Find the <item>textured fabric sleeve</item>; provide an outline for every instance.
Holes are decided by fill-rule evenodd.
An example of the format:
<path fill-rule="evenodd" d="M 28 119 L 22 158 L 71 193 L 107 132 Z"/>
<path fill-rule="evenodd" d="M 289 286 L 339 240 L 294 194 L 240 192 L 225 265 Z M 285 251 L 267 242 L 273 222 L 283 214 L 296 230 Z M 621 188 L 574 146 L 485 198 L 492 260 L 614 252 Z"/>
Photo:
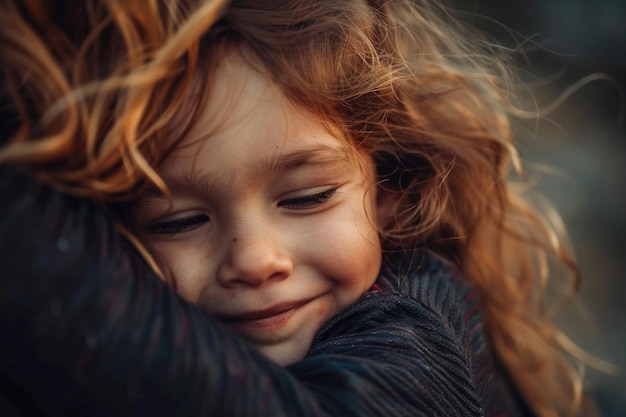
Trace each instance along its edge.
<path fill-rule="evenodd" d="M 413 286 L 428 288 L 430 283 L 438 279 L 437 292 L 430 294 L 409 294 L 396 289 L 387 293 L 389 287 L 371 297 L 364 298 L 330 320 L 318 336 L 308 360 L 295 365 L 302 379 L 306 375 L 317 381 L 324 381 L 336 387 L 338 395 L 345 395 L 369 381 L 377 381 L 376 388 L 359 394 L 376 396 L 377 415 L 436 416 L 475 416 L 484 414 L 480 397 L 471 372 L 466 330 L 454 292 L 449 284 L 449 269 L 435 269 L 411 276 Z M 354 360 L 354 371 L 337 378 L 334 374 Z M 347 396 L 344 403 L 336 403 L 346 405 L 359 399 Z M 429 303 L 428 296 L 438 299 L 437 305 Z M 361 381 L 353 381 L 355 373 L 360 376 Z M 342 415 L 341 410 L 336 410 L 337 415 Z M 384 277 L 377 282 L 384 282 Z"/>
<path fill-rule="evenodd" d="M 355 321 L 346 316 L 333 324 L 333 333 L 312 354 L 300 363 L 285 369 L 273 364 L 211 317 L 184 301 L 120 246 L 110 220 L 98 207 L 86 201 L 61 194 L 24 176 L 4 170 L 0 174 L 0 252 L 3 256 L 0 265 L 0 383 L 8 409 L 51 416 L 146 416 L 381 416 L 466 416 L 482 414 L 464 372 L 460 379 L 438 371 L 439 356 L 466 369 L 458 337 L 436 317 L 422 314 L 415 322 L 402 302 L 382 308 L 365 300 L 353 312 L 361 315 L 360 308 L 374 312 L 356 328 L 344 333 L 341 324 Z M 371 333 L 389 335 L 383 339 L 370 337 Z M 440 337 L 454 340 L 441 346 Z"/>

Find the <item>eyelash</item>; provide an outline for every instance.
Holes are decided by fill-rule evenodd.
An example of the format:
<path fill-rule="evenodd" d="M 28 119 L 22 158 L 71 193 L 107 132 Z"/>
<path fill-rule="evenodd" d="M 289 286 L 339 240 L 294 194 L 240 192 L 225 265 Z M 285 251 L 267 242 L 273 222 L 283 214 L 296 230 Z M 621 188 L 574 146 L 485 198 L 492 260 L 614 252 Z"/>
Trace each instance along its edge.
<path fill-rule="evenodd" d="M 159 237 L 167 237 L 193 230 L 201 226 L 209 220 L 208 216 L 202 214 L 190 217 L 173 220 L 171 221 L 159 222 L 152 224 L 147 227 L 149 233 Z"/>
<path fill-rule="evenodd" d="M 337 188 L 332 188 L 322 192 L 310 195 L 288 199 L 279 202 L 278 205 L 280 207 L 285 207 L 291 209 L 299 210 L 303 210 L 317 207 L 327 202 L 334 196 L 337 191 Z"/>
<path fill-rule="evenodd" d="M 158 222 L 147 226 L 148 233 L 158 237 L 171 237 L 175 235 L 193 230 L 201 226 L 210 220 L 207 215 L 201 214 L 190 217 L 186 217 L 170 221 Z M 337 192 L 337 188 L 332 188 L 322 192 L 310 195 L 294 198 L 284 200 L 279 202 L 277 206 L 297 210 L 304 210 L 317 207 L 329 201 Z"/>

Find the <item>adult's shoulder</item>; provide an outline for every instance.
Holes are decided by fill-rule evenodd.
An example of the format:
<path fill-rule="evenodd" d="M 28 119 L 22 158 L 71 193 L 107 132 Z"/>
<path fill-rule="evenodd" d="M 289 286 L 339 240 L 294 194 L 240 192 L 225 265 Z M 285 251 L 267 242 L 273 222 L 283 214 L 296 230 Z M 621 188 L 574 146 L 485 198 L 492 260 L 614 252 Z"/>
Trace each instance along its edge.
<path fill-rule="evenodd" d="M 301 377 L 316 379 L 331 372 L 328 367 L 345 369 L 350 376 L 351 384 L 361 390 L 390 393 L 380 398 L 385 410 L 392 410 L 398 404 L 421 415 L 483 415 L 482 401 L 472 373 L 471 356 L 468 351 L 467 332 L 458 303 L 454 300 L 462 291 L 461 281 L 448 266 L 435 259 L 424 258 L 420 262 L 401 265 L 385 265 L 374 287 L 357 302 L 329 320 L 319 333 L 307 358 L 293 368 Z M 458 285 L 450 280 L 459 279 Z M 406 274 L 396 274 L 404 269 Z"/>
<path fill-rule="evenodd" d="M 363 298 L 372 298 L 393 296 L 407 299 L 431 310 L 442 317 L 447 323 L 459 325 L 463 323 L 473 322 L 481 318 L 480 298 L 477 292 L 467 278 L 453 265 L 427 252 L 420 252 L 411 256 L 401 256 L 391 257 L 383 266 L 375 286 Z"/>
<path fill-rule="evenodd" d="M 392 257 L 383 264 L 380 274 L 374 286 L 357 302 L 330 320 L 323 328 L 316 340 L 319 342 L 335 335 L 365 331 L 375 324 L 371 320 L 384 322 L 387 327 L 400 326 L 412 327 L 420 323 L 432 326 L 435 332 L 446 333 L 462 343 L 467 335 L 467 326 L 480 325 L 482 321 L 479 297 L 472 287 L 452 265 L 430 254 L 421 252 L 410 257 L 404 256 Z"/>

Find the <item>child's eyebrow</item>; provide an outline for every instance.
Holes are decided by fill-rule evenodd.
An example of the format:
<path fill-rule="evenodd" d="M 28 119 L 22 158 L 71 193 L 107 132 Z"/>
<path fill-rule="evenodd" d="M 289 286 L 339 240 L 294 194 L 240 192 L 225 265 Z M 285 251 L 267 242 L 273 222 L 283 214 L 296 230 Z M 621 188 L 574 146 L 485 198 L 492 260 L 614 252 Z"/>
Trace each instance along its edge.
<path fill-rule="evenodd" d="M 299 168 L 303 166 L 330 165 L 340 163 L 346 163 L 351 161 L 349 153 L 344 147 L 334 147 L 323 145 L 296 150 L 276 155 L 263 160 L 247 169 L 247 174 L 252 177 L 285 172 Z"/>
<path fill-rule="evenodd" d="M 350 152 L 343 147 L 334 147 L 321 145 L 278 154 L 261 160 L 249 167 L 232 167 L 237 171 L 242 170 L 248 178 L 262 178 L 266 176 L 289 172 L 305 166 L 320 168 L 352 163 Z M 166 176 L 162 178 L 170 191 L 174 193 L 181 193 L 200 190 L 210 190 L 220 183 L 228 184 L 232 170 L 215 177 L 195 172 L 191 169 L 175 176 Z M 149 186 L 142 194 L 141 199 L 160 198 L 164 196 L 161 190 L 154 186 Z"/>

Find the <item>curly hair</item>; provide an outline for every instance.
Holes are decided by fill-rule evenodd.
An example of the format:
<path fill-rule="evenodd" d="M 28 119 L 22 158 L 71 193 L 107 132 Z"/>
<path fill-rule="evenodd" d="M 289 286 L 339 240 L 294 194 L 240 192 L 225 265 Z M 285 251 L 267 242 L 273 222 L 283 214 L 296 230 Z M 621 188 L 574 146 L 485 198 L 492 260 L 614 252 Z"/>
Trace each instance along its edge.
<path fill-rule="evenodd" d="M 393 220 L 379 227 L 385 253 L 423 249 L 456 265 L 481 293 L 488 335 L 497 355 L 534 411 L 541 416 L 578 415 L 583 407 L 582 379 L 577 368 L 583 356 L 548 317 L 548 282 L 560 282 L 562 299 L 575 293 L 579 279 L 577 266 L 554 212 L 533 203 L 524 184 L 524 175 L 510 122 L 519 112 L 510 98 L 513 84 L 505 51 L 457 22 L 445 8 L 432 0 L 253 0 L 213 1 L 173 0 L 131 2 L 112 0 L 73 3 L 71 8 L 34 1 L 4 1 L 0 12 L 1 108 L 3 127 L 0 163 L 13 163 L 65 191 L 109 204 L 133 200 L 149 183 L 167 191 L 155 170 L 172 149 L 170 135 L 183 136 L 209 96 L 190 92 L 210 89 L 210 76 L 226 53 L 234 49 L 250 53 L 292 102 L 316 113 L 332 129 L 338 129 L 355 147 L 370 153 L 377 167 L 379 195 L 395 202 Z M 142 248 L 126 229 L 125 235 Z"/>

